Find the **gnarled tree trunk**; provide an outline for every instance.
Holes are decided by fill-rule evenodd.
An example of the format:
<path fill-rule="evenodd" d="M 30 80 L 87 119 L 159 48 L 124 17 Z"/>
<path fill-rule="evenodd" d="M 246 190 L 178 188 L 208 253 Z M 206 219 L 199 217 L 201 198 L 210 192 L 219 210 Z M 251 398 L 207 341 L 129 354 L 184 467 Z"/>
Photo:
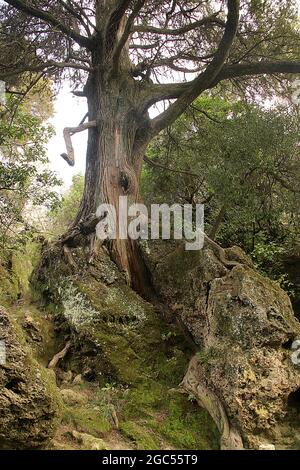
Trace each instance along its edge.
<path fill-rule="evenodd" d="M 144 153 L 148 142 L 147 134 L 143 129 L 147 129 L 148 115 L 146 110 L 144 114 L 140 112 L 141 94 L 141 88 L 139 82 L 135 81 L 131 75 L 129 61 L 125 52 L 121 71 L 114 78 L 110 71 L 105 68 L 102 60 L 96 55 L 94 59 L 95 72 L 91 73 L 85 88 L 88 104 L 88 113 L 89 121 L 96 121 L 96 127 L 89 129 L 86 163 L 86 170 L 84 192 L 79 211 L 74 224 L 85 221 L 91 214 L 95 214 L 99 205 L 105 203 L 110 204 L 115 208 L 117 217 L 117 238 L 112 241 L 112 255 L 118 266 L 126 272 L 130 280 L 134 282 L 138 290 L 142 290 L 143 279 L 145 274 L 135 243 L 129 239 L 120 239 L 118 231 L 119 219 L 119 196 L 128 196 L 128 204 L 136 203 L 139 199 L 139 181 Z M 103 69 L 99 63 L 103 65 Z"/>

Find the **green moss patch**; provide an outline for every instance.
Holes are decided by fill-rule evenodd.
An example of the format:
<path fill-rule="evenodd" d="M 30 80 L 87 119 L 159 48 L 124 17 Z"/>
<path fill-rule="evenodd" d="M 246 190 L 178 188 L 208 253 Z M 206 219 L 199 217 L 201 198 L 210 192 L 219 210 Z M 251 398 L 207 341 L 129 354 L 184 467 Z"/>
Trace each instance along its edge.
<path fill-rule="evenodd" d="M 76 430 L 96 436 L 101 436 L 107 432 L 111 429 L 111 423 L 99 407 L 93 406 L 85 406 L 81 407 L 65 407 L 62 420 L 64 424 L 73 425 L 76 429 Z"/>
<path fill-rule="evenodd" d="M 80 272 L 71 273 L 61 260 L 56 263 L 54 255 L 45 267 L 42 277 L 44 293 L 54 308 L 56 322 L 60 321 L 63 329 L 68 323 L 72 339 L 72 354 L 64 360 L 64 367 L 78 374 L 89 370 L 95 384 L 99 383 L 98 396 L 91 397 L 88 406 L 66 407 L 63 422 L 69 426 L 73 426 L 79 431 L 102 437 L 117 426 L 113 413 L 116 413 L 120 432 L 139 449 L 213 449 L 218 448 L 219 434 L 212 420 L 207 413 L 194 403 L 190 403 L 188 397 L 170 390 L 177 387 L 183 377 L 192 354 L 189 344 L 175 323 L 166 323 L 162 312 L 144 300 L 129 287 L 121 275 L 117 276 L 114 270 L 106 283 L 101 273 L 105 271 L 107 279 L 111 262 L 105 255 L 91 266 L 84 265 L 82 254 L 74 249 L 73 257 L 81 268 Z M 181 283 L 180 264 L 178 260 L 178 282 Z M 102 268 L 107 261 L 107 269 Z"/>

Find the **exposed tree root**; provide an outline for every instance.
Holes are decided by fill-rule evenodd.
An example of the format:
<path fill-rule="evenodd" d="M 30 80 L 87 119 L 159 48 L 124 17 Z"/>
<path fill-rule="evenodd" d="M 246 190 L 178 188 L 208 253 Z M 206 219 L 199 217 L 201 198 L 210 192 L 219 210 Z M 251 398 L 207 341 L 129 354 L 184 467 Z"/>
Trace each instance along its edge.
<path fill-rule="evenodd" d="M 58 242 L 63 245 L 67 245 L 69 247 L 75 247 L 87 244 L 88 236 L 95 233 L 96 227 L 98 223 L 103 219 L 98 217 L 93 213 L 89 218 L 85 220 L 80 222 L 69 230 L 62 236 L 60 238 Z"/>
<path fill-rule="evenodd" d="M 65 357 L 70 348 L 71 344 L 70 340 L 69 342 L 66 343 L 65 347 L 61 351 L 54 355 L 48 365 L 48 369 L 54 369 L 57 365 L 59 361 Z"/>
<path fill-rule="evenodd" d="M 204 235 L 204 239 L 207 244 L 211 247 L 216 255 L 220 260 L 224 266 L 231 269 L 232 268 L 236 266 L 241 264 L 240 262 L 228 260 L 226 257 L 226 252 L 223 247 L 220 246 L 220 245 L 210 238 L 205 234 Z"/>
<path fill-rule="evenodd" d="M 186 374 L 181 383 L 180 386 L 181 391 L 188 393 L 192 393 L 195 397 L 199 405 L 207 410 L 215 422 L 221 435 L 221 450 L 236 450 L 244 448 L 241 436 L 237 430 L 230 425 L 226 412 L 222 403 L 215 393 L 207 386 L 204 375 L 201 374 L 201 366 L 195 355 L 191 360 Z"/>
<path fill-rule="evenodd" d="M 77 266 L 75 262 L 72 254 L 70 250 L 67 246 L 68 245 L 64 245 L 63 248 L 64 255 L 67 261 L 67 262 L 72 268 L 77 269 Z"/>

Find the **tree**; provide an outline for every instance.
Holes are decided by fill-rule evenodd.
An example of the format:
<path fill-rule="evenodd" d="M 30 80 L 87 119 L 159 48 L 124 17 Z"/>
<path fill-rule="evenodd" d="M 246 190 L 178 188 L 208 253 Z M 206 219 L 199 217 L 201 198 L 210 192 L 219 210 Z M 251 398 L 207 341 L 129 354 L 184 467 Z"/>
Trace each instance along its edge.
<path fill-rule="evenodd" d="M 228 102 L 219 98 L 200 97 L 193 104 L 176 122 L 153 140 L 148 149 L 145 159 L 147 164 L 142 173 L 142 194 L 147 204 L 177 201 L 182 204 L 205 204 L 206 233 L 224 246 L 237 244 L 250 254 L 258 244 L 273 248 L 291 243 L 299 237 L 299 192 L 298 183 L 300 174 L 299 145 L 299 126 L 298 115 L 289 107 L 278 107 L 265 110 L 253 105 L 248 105 L 241 102 Z"/>
<path fill-rule="evenodd" d="M 276 77 L 268 84 L 277 83 L 279 75 L 300 73 L 299 50 L 299 32 L 297 24 L 296 4 L 288 0 L 247 1 L 231 0 L 225 1 L 141 0 L 82 0 L 75 2 L 71 0 L 45 1 L 5 0 L 1 6 L 1 42 L 11 51 L 15 46 L 20 54 L 17 59 L 6 52 L 6 59 L 0 69 L 1 78 L 7 81 L 23 70 L 51 75 L 58 81 L 65 76 L 71 78 L 76 86 L 84 80 L 83 89 L 74 93 L 87 98 L 89 125 L 84 195 L 74 225 L 83 224 L 86 230 L 88 220 L 102 201 L 113 204 L 118 212 L 119 196 L 127 194 L 133 202 L 139 199 L 139 180 L 145 151 L 152 138 L 175 121 L 198 96 L 226 81 L 239 89 L 243 88 L 250 78 L 250 90 L 254 89 L 253 77 L 267 75 Z M 113 255 L 118 265 L 127 271 L 135 282 L 140 270 L 136 249 L 132 242 L 117 239 L 113 245 Z M 149 117 L 149 109 L 157 102 L 172 100 L 168 107 L 153 118 Z M 187 74 L 195 78 L 185 80 Z M 172 71 L 178 76 L 172 78 Z M 65 237 L 66 244 L 71 238 Z"/>
<path fill-rule="evenodd" d="M 0 122 L 0 246 L 6 248 L 15 248 L 16 244 L 25 242 L 24 229 L 28 223 L 32 224 L 32 214 L 38 207 L 53 208 L 58 202 L 56 187 L 61 184 L 55 174 L 47 168 L 46 144 L 53 133 L 53 129 L 48 125 L 43 123 L 46 111 L 51 106 L 44 101 L 40 106 L 34 97 L 29 96 L 21 104 L 17 95 L 12 95 L 6 99 L 5 111 Z M 26 210 L 30 204 L 31 219 L 29 220 Z"/>
<path fill-rule="evenodd" d="M 71 225 L 75 218 L 79 207 L 83 192 L 84 184 L 84 178 L 80 173 L 72 177 L 72 185 L 68 190 L 63 196 L 62 200 L 58 206 L 54 210 L 50 212 L 51 232 L 55 236 L 59 236 L 63 234 Z"/>

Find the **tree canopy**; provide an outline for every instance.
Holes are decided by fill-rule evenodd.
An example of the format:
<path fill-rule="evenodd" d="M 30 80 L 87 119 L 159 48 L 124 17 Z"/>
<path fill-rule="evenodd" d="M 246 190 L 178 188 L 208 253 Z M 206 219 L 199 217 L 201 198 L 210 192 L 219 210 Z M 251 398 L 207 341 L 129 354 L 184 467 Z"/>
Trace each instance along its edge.
<path fill-rule="evenodd" d="M 1 28 L 0 33 L 0 78 L 8 82 L 24 71 L 50 74 L 58 81 L 65 76 L 71 79 L 75 87 L 85 83 L 98 64 L 109 77 L 127 72 L 146 89 L 140 104 L 143 110 L 162 100 L 176 100 L 164 112 L 152 119 L 151 132 L 156 133 L 175 120 L 201 92 L 226 81 L 226 87 L 229 83 L 237 90 L 246 92 L 245 83 L 252 85 L 248 90 L 262 92 L 277 84 L 280 74 L 300 73 L 299 50 L 299 25 L 296 2 L 288 0 L 244 1 L 233 0 L 212 2 L 200 1 L 115 0 L 108 2 L 101 0 L 33 1 L 7 0 L 0 3 Z M 274 74 L 276 79 L 261 78 L 263 74 Z M 129 60 L 122 60 L 125 48 L 128 53 Z M 76 93 L 84 95 L 86 91 L 82 89 Z M 252 77 L 260 76 L 259 82 Z"/>
<path fill-rule="evenodd" d="M 117 210 L 120 196 L 126 194 L 134 202 L 138 202 L 140 177 L 145 152 L 150 141 L 163 130 L 171 126 L 200 95 L 213 90 L 225 92 L 231 97 L 237 94 L 258 100 L 290 85 L 295 76 L 300 73 L 299 46 L 299 24 L 296 1 L 284 0 L 226 0 L 213 1 L 153 0 L 58 0 L 54 1 L 36 0 L 3 0 L 0 5 L 0 78 L 13 88 L 14 93 L 18 92 L 18 79 L 25 72 L 32 76 L 28 89 L 37 81 L 50 77 L 57 86 L 66 78 L 72 83 L 74 95 L 87 98 L 89 122 L 65 132 L 67 153 L 61 154 L 70 165 L 74 164 L 70 133 L 88 129 L 88 138 L 84 192 L 78 213 L 73 224 L 74 231 L 63 240 L 70 244 L 83 229 L 86 242 L 93 245 L 89 239 L 94 237 L 95 220 L 98 207 L 103 202 L 113 204 Z M 113 258 L 134 280 L 143 269 L 138 264 L 139 257 L 134 246 L 118 238 L 112 245 Z M 91 227 L 92 234 L 86 229 L 85 222 Z M 152 113 L 151 108 L 156 105 L 158 112 Z"/>
<path fill-rule="evenodd" d="M 253 250 L 255 242 L 265 238 L 268 242 L 277 240 L 281 242 L 293 233 L 295 239 L 299 226 L 299 192 L 298 183 L 300 175 L 299 142 L 299 123 L 297 113 L 288 107 L 265 109 L 239 102 L 230 103 L 219 98 L 203 98 L 198 99 L 187 112 L 153 141 L 149 148 L 145 159 L 147 164 L 142 177 L 142 190 L 146 202 L 192 204 L 203 203 L 206 207 L 207 233 L 214 237 L 218 234 L 219 241 L 227 246 L 231 244 L 238 244 L 248 251 Z"/>

